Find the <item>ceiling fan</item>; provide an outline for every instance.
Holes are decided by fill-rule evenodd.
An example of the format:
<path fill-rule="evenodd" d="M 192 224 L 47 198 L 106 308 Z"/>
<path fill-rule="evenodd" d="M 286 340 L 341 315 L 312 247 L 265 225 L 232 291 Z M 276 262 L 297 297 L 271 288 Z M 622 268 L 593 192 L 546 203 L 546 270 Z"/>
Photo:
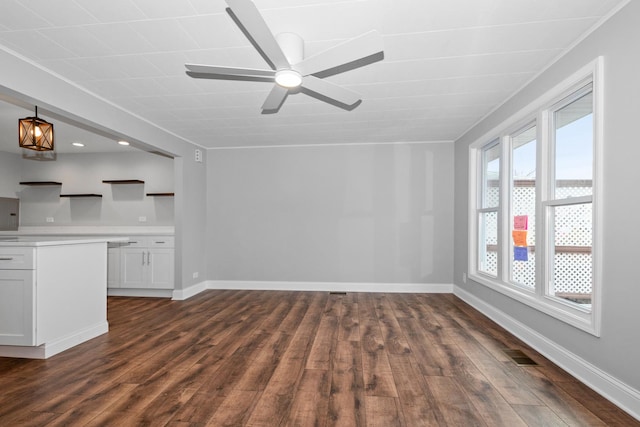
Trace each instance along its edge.
<path fill-rule="evenodd" d="M 272 69 L 259 69 L 191 64 L 185 64 L 188 75 L 194 78 L 203 78 L 276 82 L 262 106 L 263 113 L 277 112 L 289 93 L 301 91 L 330 103 L 346 109 L 355 108 L 361 101 L 360 95 L 353 91 L 325 80 L 320 77 L 360 67 L 383 59 L 382 36 L 375 30 L 344 42 L 310 57 L 304 59 L 304 42 L 301 37 L 293 33 L 284 33 L 274 36 L 252 0 L 226 0 L 233 16 L 252 43 L 269 63 Z"/>

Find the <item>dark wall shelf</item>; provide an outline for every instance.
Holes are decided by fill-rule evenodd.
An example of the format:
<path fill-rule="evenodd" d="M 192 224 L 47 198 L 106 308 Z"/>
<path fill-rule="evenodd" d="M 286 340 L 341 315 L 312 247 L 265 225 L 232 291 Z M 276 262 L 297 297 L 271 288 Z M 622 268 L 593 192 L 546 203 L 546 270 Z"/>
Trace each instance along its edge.
<path fill-rule="evenodd" d="M 144 184 L 144 182 L 143 180 L 139 180 L 133 179 L 131 180 L 105 180 L 101 181 L 104 183 L 115 184 Z"/>
<path fill-rule="evenodd" d="M 102 195 L 98 194 L 60 194 L 60 197 L 79 198 L 86 198 L 93 197 L 102 198 Z"/>
<path fill-rule="evenodd" d="M 20 185 L 33 186 L 61 186 L 62 184 L 61 182 L 49 181 L 24 181 L 19 183 Z"/>
<path fill-rule="evenodd" d="M 156 197 L 172 197 L 176 194 L 172 192 L 157 192 L 155 193 L 146 193 L 147 196 Z"/>

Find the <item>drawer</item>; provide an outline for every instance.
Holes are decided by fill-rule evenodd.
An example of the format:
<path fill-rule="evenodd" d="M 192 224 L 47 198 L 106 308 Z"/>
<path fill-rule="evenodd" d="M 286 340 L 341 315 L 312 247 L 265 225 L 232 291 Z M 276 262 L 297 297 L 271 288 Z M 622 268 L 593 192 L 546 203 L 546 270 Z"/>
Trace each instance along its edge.
<path fill-rule="evenodd" d="M 131 236 L 130 235 L 129 240 L 127 243 L 123 242 L 122 246 L 123 248 L 132 247 L 144 247 L 144 248 L 148 247 L 148 245 L 149 241 L 147 237 L 141 236 Z"/>
<path fill-rule="evenodd" d="M 165 247 L 169 248 L 173 248 L 174 246 L 174 237 L 172 236 L 152 236 L 154 237 L 149 237 L 148 241 L 149 243 L 149 247 L 154 248 Z"/>
<path fill-rule="evenodd" d="M 30 270 L 35 268 L 34 248 L 28 248 L 20 247 L 16 248 L 8 247 L 0 247 L 0 269 L 23 270 Z"/>

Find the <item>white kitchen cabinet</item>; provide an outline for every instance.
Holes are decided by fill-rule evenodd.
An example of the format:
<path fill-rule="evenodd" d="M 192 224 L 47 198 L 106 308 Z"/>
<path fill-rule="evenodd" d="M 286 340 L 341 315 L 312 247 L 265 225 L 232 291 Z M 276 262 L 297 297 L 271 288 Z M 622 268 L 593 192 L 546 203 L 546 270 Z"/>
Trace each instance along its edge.
<path fill-rule="evenodd" d="M 107 252 L 107 288 L 116 288 L 120 287 L 121 279 L 120 255 L 121 253 L 120 244 L 109 244 Z"/>
<path fill-rule="evenodd" d="M 0 342 L 5 345 L 36 345 L 35 322 L 35 289 L 34 270 L 19 270 L 1 269 L 0 274 Z M 7 258 L 0 255 L 0 261 Z"/>
<path fill-rule="evenodd" d="M 107 240 L 97 238 L 42 238 L 18 237 L 10 241 L 0 241 L 0 357 L 46 358 L 108 331 L 106 310 Z"/>
<path fill-rule="evenodd" d="M 174 285 L 174 238 L 170 236 L 132 236 L 128 245 L 120 248 L 120 288 L 129 289 L 173 289 Z"/>

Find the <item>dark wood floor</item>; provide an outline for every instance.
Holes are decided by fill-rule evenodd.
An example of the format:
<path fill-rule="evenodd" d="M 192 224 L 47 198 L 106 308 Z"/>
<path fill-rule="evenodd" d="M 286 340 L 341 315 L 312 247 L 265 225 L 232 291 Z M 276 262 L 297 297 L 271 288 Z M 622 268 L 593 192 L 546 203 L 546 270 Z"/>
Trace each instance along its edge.
<path fill-rule="evenodd" d="M 109 297 L 109 333 L 46 360 L 0 359 L 0 425 L 191 426 L 420 426 L 427 425 L 470 426 L 631 426 L 640 424 L 451 294 L 332 294 L 315 292 L 207 291 L 187 301 Z M 507 349 L 521 349 L 539 366 L 519 366 L 503 352 Z"/>

